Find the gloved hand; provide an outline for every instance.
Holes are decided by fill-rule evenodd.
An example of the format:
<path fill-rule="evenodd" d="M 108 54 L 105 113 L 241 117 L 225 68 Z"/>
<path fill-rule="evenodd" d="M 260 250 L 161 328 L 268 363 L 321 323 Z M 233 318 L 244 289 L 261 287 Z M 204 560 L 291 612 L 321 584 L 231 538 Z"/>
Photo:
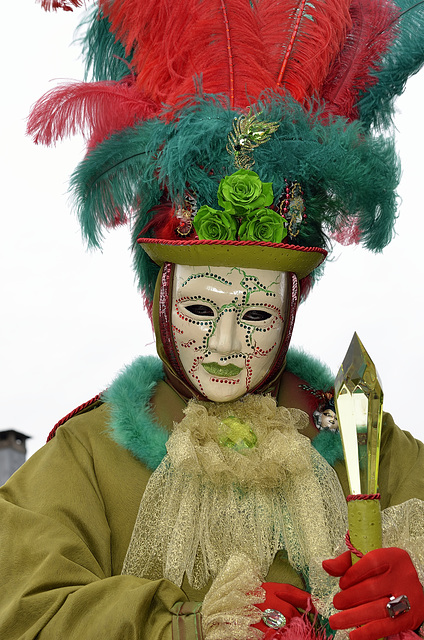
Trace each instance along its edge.
<path fill-rule="evenodd" d="M 368 552 L 352 566 L 350 551 L 346 552 L 334 559 L 323 561 L 323 569 L 332 576 L 341 576 L 339 584 L 341 590 L 333 599 L 334 606 L 342 611 L 330 617 L 330 626 L 334 629 L 345 629 L 353 627 L 359 627 L 350 633 L 351 640 L 375 640 L 404 631 L 417 629 L 424 620 L 424 592 L 416 571 L 408 553 L 400 548 L 384 548 Z M 386 607 L 391 596 L 397 597 L 406 594 L 410 604 L 410 610 L 391 618 Z"/>
<path fill-rule="evenodd" d="M 299 613 L 298 608 L 314 612 L 316 611 L 312 604 L 310 594 L 290 584 L 267 582 L 260 585 L 266 590 L 266 598 L 265 602 L 254 605 L 263 611 L 267 609 L 275 609 L 284 615 L 287 623 L 294 617 L 302 615 L 303 611 Z M 262 621 L 252 626 L 264 632 L 268 631 L 269 627 Z"/>

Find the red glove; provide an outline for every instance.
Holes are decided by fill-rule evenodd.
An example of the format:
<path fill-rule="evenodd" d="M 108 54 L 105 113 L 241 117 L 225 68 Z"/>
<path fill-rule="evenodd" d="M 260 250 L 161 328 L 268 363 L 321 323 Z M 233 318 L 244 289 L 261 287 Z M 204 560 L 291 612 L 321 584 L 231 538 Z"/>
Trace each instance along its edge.
<path fill-rule="evenodd" d="M 310 594 L 296 587 L 289 584 L 267 582 L 260 585 L 266 590 L 266 598 L 265 602 L 254 605 L 263 611 L 267 609 L 274 609 L 282 613 L 285 616 L 287 624 L 293 617 L 302 617 L 303 611 L 299 613 L 298 608 L 314 612 L 316 611 L 312 604 Z M 264 632 L 269 631 L 270 628 L 262 621 L 252 626 Z"/>
<path fill-rule="evenodd" d="M 332 629 L 346 629 L 352 627 L 359 627 L 350 633 L 351 640 L 375 640 L 404 631 L 417 629 L 424 620 L 424 592 L 416 571 L 408 553 L 400 548 L 385 548 L 371 551 L 352 566 L 350 551 L 346 552 L 334 559 L 323 561 L 323 567 L 331 576 L 341 576 L 339 583 L 341 591 L 334 596 L 333 604 L 341 612 L 331 616 L 329 620 Z M 410 604 L 410 610 L 391 618 L 386 607 L 391 596 L 397 597 L 406 594 Z"/>

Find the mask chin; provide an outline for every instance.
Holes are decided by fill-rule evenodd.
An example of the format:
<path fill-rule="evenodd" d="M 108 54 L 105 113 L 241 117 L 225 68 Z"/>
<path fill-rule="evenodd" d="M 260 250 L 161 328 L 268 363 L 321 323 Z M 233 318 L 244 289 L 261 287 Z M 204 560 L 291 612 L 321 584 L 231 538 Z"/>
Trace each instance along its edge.
<path fill-rule="evenodd" d="M 284 369 L 285 358 L 291 338 L 298 301 L 299 285 L 295 274 L 236 268 L 190 267 L 165 263 L 159 276 L 154 300 L 153 313 L 158 353 L 164 363 L 168 381 L 181 395 L 216 402 L 229 402 L 249 393 L 271 392 L 277 386 L 279 377 Z M 249 307 L 256 311 L 274 314 L 275 320 L 255 322 L 258 313 L 242 314 Z M 228 339 L 228 333 L 235 328 L 237 336 L 234 345 Z M 270 274 L 280 276 L 282 286 L 278 287 Z M 195 307 L 191 303 L 210 306 L 211 310 Z M 283 322 L 277 320 L 281 312 Z M 199 317 L 199 312 L 206 315 Z"/>

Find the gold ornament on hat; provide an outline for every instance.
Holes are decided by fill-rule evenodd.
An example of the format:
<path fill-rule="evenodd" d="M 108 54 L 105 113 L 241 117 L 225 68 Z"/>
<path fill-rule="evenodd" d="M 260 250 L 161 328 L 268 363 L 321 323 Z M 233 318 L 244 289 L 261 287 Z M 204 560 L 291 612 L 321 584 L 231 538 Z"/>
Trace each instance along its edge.
<path fill-rule="evenodd" d="M 258 120 L 257 115 L 251 112 L 249 107 L 246 115 L 242 115 L 234 119 L 233 129 L 228 136 L 228 142 L 226 148 L 229 154 L 234 156 L 234 163 L 237 168 L 242 169 L 250 169 L 255 163 L 252 155 L 253 149 L 268 141 L 273 133 L 278 129 L 280 123 L 276 122 L 269 122 Z"/>

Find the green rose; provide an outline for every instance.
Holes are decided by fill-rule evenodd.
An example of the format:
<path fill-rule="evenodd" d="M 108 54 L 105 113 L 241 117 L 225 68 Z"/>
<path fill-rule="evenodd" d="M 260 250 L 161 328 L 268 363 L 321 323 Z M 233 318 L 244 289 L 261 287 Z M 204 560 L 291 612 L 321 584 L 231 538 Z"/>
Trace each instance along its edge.
<path fill-rule="evenodd" d="M 241 169 L 231 175 L 227 176 L 221 180 L 218 191 L 218 203 L 227 210 L 234 210 L 237 216 L 242 216 L 247 212 L 252 210 L 271 205 L 273 201 L 273 196 L 272 183 L 263 183 L 255 172 L 243 169 Z"/>
<path fill-rule="evenodd" d="M 237 224 L 234 218 L 226 211 L 218 211 L 206 205 L 200 208 L 193 220 L 193 224 L 199 239 L 224 240 L 235 240 L 237 235 Z"/>
<path fill-rule="evenodd" d="M 244 219 L 239 229 L 239 239 L 243 241 L 255 241 L 280 243 L 287 234 L 287 230 L 285 226 L 283 218 L 276 212 L 271 209 L 266 208 L 262 208 L 248 214 Z"/>

